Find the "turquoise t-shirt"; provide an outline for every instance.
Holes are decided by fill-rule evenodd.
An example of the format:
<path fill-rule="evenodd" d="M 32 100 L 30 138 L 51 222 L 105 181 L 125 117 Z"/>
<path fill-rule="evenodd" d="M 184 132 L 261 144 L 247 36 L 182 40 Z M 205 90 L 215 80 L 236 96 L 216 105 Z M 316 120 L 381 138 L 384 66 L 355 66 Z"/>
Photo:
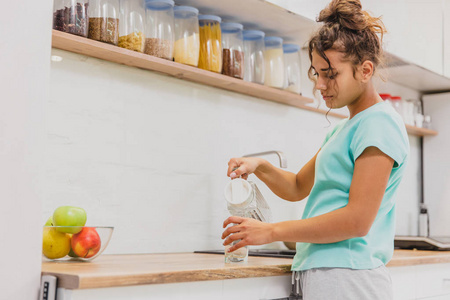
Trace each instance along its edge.
<path fill-rule="evenodd" d="M 409 142 L 405 126 L 399 114 L 388 104 L 382 102 L 374 105 L 357 114 L 351 119 L 343 119 L 327 136 L 316 159 L 315 168 L 315 181 L 303 213 L 303 219 L 309 218 L 324 214 L 346 206 L 349 200 L 349 193 L 356 159 L 360 156 L 367 147 L 375 146 L 395 161 L 382 202 L 374 222 L 367 236 L 354 238 L 334 243 L 323 244 L 307 243 L 297 243 L 297 251 L 291 269 L 297 271 L 323 267 L 335 268 L 372 269 L 387 263 L 391 259 L 394 247 L 393 243 L 395 232 L 395 194 L 404 172 L 409 154 Z"/>

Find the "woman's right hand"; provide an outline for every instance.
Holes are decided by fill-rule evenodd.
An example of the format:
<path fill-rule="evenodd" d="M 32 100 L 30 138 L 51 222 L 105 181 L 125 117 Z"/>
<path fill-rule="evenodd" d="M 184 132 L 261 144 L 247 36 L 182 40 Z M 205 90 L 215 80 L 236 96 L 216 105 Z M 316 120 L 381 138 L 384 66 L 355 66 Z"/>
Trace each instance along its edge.
<path fill-rule="evenodd" d="M 261 158 L 249 157 L 242 157 L 240 158 L 232 158 L 228 163 L 228 169 L 227 176 L 233 179 L 240 177 L 246 180 L 250 174 L 254 173 L 259 166 L 265 161 Z"/>

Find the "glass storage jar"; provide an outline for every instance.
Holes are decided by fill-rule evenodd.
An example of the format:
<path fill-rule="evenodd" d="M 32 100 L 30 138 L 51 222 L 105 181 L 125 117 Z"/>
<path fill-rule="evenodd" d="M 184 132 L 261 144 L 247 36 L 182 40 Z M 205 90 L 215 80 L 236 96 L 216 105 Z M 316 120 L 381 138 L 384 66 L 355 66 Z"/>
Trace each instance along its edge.
<path fill-rule="evenodd" d="M 222 74 L 236 78 L 243 79 L 244 75 L 244 61 L 243 30 L 243 25 L 238 23 L 221 23 L 222 38 L 223 58 Z"/>
<path fill-rule="evenodd" d="M 89 36 L 88 35 L 88 27 L 89 21 L 87 9 L 88 9 L 89 0 L 54 0 L 53 15 L 53 29 L 77 35 L 85 37 Z"/>
<path fill-rule="evenodd" d="M 221 23 L 221 18 L 217 16 L 213 15 L 199 15 L 200 48 L 199 61 L 198 67 L 207 70 L 219 73 L 223 72 L 222 71 L 222 43 L 220 23 Z"/>
<path fill-rule="evenodd" d="M 391 95 L 386 93 L 383 93 L 381 94 L 378 95 L 384 100 L 384 102 L 392 106 Z"/>
<path fill-rule="evenodd" d="M 119 44 L 118 43 L 119 31 L 119 8 L 120 10 L 119 0 L 90 0 L 88 8 L 89 22 L 89 27 L 88 38 L 107 43 L 115 45 Z"/>
<path fill-rule="evenodd" d="M 200 45 L 198 14 L 198 9 L 187 6 L 178 6 L 174 7 L 175 29 L 175 35 L 174 58 L 175 62 L 181 63 L 197 67 L 198 66 Z"/>
<path fill-rule="evenodd" d="M 300 53 L 299 54 L 300 46 L 295 44 L 283 44 L 284 59 L 285 67 L 285 82 L 284 89 L 290 91 L 294 93 L 300 94 L 301 90 L 301 80 Z"/>
<path fill-rule="evenodd" d="M 411 99 L 407 99 L 402 102 L 403 107 L 402 112 L 403 110 L 403 115 L 405 123 L 406 124 L 414 126 L 414 117 L 415 105 L 415 100 Z"/>
<path fill-rule="evenodd" d="M 264 41 L 265 43 L 264 59 L 265 61 L 265 74 L 264 85 L 273 87 L 278 88 L 283 88 L 284 86 L 285 71 L 284 64 L 284 57 L 282 43 L 283 45 L 283 39 L 279 37 L 275 37 L 265 37 Z"/>
<path fill-rule="evenodd" d="M 174 1 L 170 0 L 145 0 L 146 12 L 146 29 L 145 34 L 146 36 L 144 52 L 150 55 L 170 60 L 173 60 L 174 46 L 174 16 L 173 11 Z"/>
<path fill-rule="evenodd" d="M 244 61 L 245 65 L 244 70 L 244 81 L 254 82 L 260 84 L 264 84 L 265 69 L 264 60 L 264 49 L 265 51 L 264 38 L 265 34 L 263 31 L 255 30 L 243 30 L 244 48 Z"/>
<path fill-rule="evenodd" d="M 400 114 L 404 121 L 403 103 L 403 102 L 400 96 L 391 96 L 391 98 L 390 98 L 393 108 Z"/>
<path fill-rule="evenodd" d="M 145 43 L 145 37 L 144 33 L 145 25 L 145 9 L 142 0 L 120 0 L 120 11 L 119 34 L 118 46 L 124 48 L 132 50 L 139 52 L 143 52 Z"/>

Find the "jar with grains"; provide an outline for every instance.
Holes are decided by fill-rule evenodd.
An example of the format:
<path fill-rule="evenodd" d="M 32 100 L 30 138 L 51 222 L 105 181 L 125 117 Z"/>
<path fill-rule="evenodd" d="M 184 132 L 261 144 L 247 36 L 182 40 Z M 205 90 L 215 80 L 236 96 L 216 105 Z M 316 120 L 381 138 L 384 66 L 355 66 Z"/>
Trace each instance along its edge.
<path fill-rule="evenodd" d="M 245 65 L 244 70 L 244 81 L 254 82 L 260 84 L 264 84 L 265 71 L 264 56 L 265 45 L 264 42 L 265 33 L 263 31 L 255 30 L 243 30 L 244 48 L 244 61 Z"/>
<path fill-rule="evenodd" d="M 284 59 L 285 65 L 285 80 L 284 89 L 300 95 L 301 89 L 301 73 L 300 60 L 300 56 L 299 49 L 300 51 L 300 46 L 296 44 L 283 44 Z"/>
<path fill-rule="evenodd" d="M 238 23 L 221 23 L 222 38 L 223 58 L 223 65 L 222 74 L 236 78 L 243 79 L 245 66 L 244 63 L 243 29 L 243 25 Z"/>
<path fill-rule="evenodd" d="M 144 51 L 146 54 L 169 60 L 173 60 L 174 46 L 174 14 L 173 9 L 174 5 L 174 1 L 170 0 L 145 0 L 146 14 L 146 35 Z"/>
<path fill-rule="evenodd" d="M 87 9 L 88 11 L 89 0 L 54 0 L 53 15 L 53 29 L 77 35 L 85 37 L 89 36 L 88 35 L 88 29 L 89 19 Z"/>
<path fill-rule="evenodd" d="M 120 9 L 119 0 L 90 0 L 88 9 L 89 21 L 89 27 L 88 38 L 107 43 L 115 45 L 119 44 L 118 43 L 119 31 L 119 19 Z"/>
<path fill-rule="evenodd" d="M 385 103 L 386 103 L 391 106 L 392 106 L 392 104 L 391 95 L 386 93 L 380 93 L 379 95 Z"/>
<path fill-rule="evenodd" d="M 120 47 L 139 52 L 144 52 L 145 38 L 144 30 L 145 26 L 145 11 L 144 4 L 142 0 L 120 0 L 120 14 L 119 35 L 118 46 Z"/>
<path fill-rule="evenodd" d="M 279 88 L 283 88 L 285 82 L 284 77 L 285 79 L 284 57 L 282 45 L 283 43 L 283 39 L 279 37 L 275 37 L 265 37 L 265 49 L 264 53 L 265 67 L 265 74 L 264 85 Z"/>
<path fill-rule="evenodd" d="M 222 43 L 220 23 L 221 23 L 221 18 L 217 16 L 213 15 L 200 15 L 199 18 L 200 46 L 199 64 L 198 65 L 199 68 L 219 73 L 223 72 L 222 71 Z"/>
<path fill-rule="evenodd" d="M 391 101 L 393 108 L 399 113 L 402 117 L 405 122 L 404 106 L 404 102 L 403 102 L 401 97 L 399 96 L 391 96 Z"/>
<path fill-rule="evenodd" d="M 200 46 L 199 28 L 198 13 L 198 9 L 188 6 L 178 6 L 174 8 L 175 32 L 174 61 L 177 62 L 197 67 L 198 66 Z"/>

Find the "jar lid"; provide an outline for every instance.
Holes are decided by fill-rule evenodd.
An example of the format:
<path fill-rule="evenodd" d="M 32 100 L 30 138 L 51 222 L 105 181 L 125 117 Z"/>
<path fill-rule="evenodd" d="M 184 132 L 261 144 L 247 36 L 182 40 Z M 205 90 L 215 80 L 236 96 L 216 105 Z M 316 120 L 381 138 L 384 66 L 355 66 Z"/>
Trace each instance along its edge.
<path fill-rule="evenodd" d="M 379 96 L 384 100 L 392 98 L 391 97 L 391 95 L 386 93 L 384 94 L 379 94 Z"/>
<path fill-rule="evenodd" d="M 280 45 L 281 46 L 283 42 L 283 39 L 280 37 L 271 36 L 269 37 L 265 37 L 264 40 L 266 46 L 276 46 Z"/>
<path fill-rule="evenodd" d="M 244 30 L 243 33 L 244 40 L 255 40 L 259 39 L 264 38 L 265 34 L 263 31 L 255 30 Z"/>
<path fill-rule="evenodd" d="M 296 44 L 283 44 L 283 52 L 286 53 L 294 53 L 299 51 L 300 50 L 300 46 Z"/>
<path fill-rule="evenodd" d="M 226 22 L 221 24 L 221 28 L 222 32 L 229 33 L 235 33 L 243 30 L 243 25 L 239 23 Z"/>
<path fill-rule="evenodd" d="M 145 0 L 145 3 L 146 7 L 152 10 L 167 10 L 173 7 L 174 5 L 174 1 L 172 0 Z"/>
<path fill-rule="evenodd" d="M 174 16 L 177 18 L 181 19 L 185 19 L 193 17 L 198 15 L 199 11 L 198 9 L 190 6 L 177 6 L 175 7 L 174 8 Z"/>
<path fill-rule="evenodd" d="M 221 17 L 213 15 L 199 15 L 198 18 L 200 20 L 208 20 L 215 21 L 221 23 L 222 20 Z"/>

